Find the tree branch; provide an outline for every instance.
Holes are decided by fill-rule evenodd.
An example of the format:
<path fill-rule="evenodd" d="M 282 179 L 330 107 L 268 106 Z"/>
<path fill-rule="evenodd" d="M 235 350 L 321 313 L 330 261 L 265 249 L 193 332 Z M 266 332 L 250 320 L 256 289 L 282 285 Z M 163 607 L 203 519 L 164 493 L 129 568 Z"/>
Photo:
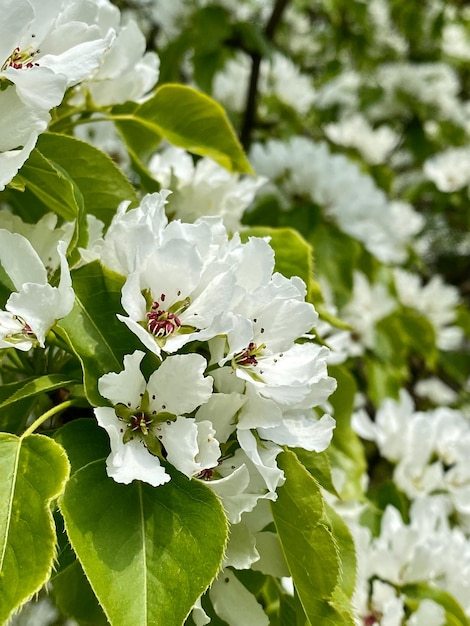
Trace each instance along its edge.
<path fill-rule="evenodd" d="M 244 117 L 241 130 L 241 143 L 247 152 L 251 143 L 251 136 L 253 128 L 255 124 L 256 116 L 258 89 L 258 84 L 261 62 L 262 58 L 261 53 L 256 51 L 251 54 L 252 62 L 252 66 L 248 90 Z M 276 29 L 281 20 L 283 12 L 290 0 L 276 0 L 273 10 L 264 30 L 264 36 L 269 41 L 273 41 Z"/>

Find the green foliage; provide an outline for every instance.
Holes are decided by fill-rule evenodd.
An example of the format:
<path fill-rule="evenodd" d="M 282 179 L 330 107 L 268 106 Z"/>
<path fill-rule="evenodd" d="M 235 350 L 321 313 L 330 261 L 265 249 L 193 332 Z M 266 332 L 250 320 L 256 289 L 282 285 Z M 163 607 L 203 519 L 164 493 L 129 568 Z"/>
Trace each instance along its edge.
<path fill-rule="evenodd" d="M 219 570 L 227 538 L 227 522 L 220 503 L 212 491 L 199 482 L 191 481 L 175 472 L 170 483 L 157 489 L 138 481 L 128 485 L 117 484 L 106 476 L 103 457 L 92 460 L 88 450 L 80 448 L 89 458 L 76 462 L 74 466 L 84 464 L 73 472 L 60 503 L 69 538 L 100 603 L 113 626 L 132 624 L 162 626 L 182 624 L 199 595 L 204 592 Z M 81 421 L 69 426 L 61 438 L 65 445 L 73 444 L 73 435 L 77 432 L 82 442 L 87 427 Z"/>
<path fill-rule="evenodd" d="M 352 626 L 354 622 L 352 615 L 350 603 L 355 577 L 355 562 L 353 542 L 343 522 L 327 510 L 317 482 L 302 466 L 293 452 L 286 451 L 280 455 L 279 464 L 286 474 L 286 482 L 278 491 L 278 500 L 271 505 L 277 530 L 299 597 L 310 623 L 320 626 Z M 311 567 L 312 563 L 323 564 L 323 567 Z"/>
<path fill-rule="evenodd" d="M 56 535 L 50 508 L 51 502 L 62 493 L 69 471 L 69 464 L 64 450 L 57 443 L 42 435 L 33 435 L 23 439 L 3 432 L 0 436 L 0 471 L 2 478 L 0 489 L 0 620 L 3 624 L 15 609 L 40 589 L 50 576 L 55 554 Z"/>
<path fill-rule="evenodd" d="M 166 84 L 157 89 L 154 96 L 132 110 L 132 113 L 114 113 L 110 117 L 118 122 L 119 131 L 135 156 L 137 152 L 136 147 L 145 128 L 148 136 L 146 146 L 152 145 L 152 136 L 155 142 L 162 137 L 173 144 L 201 156 L 208 156 L 230 171 L 252 173 L 251 168 L 224 110 L 216 101 L 192 88 L 176 84 Z"/>
<path fill-rule="evenodd" d="M 329 368 L 330 374 L 337 380 L 338 385 L 336 390 L 329 399 L 334 409 L 333 415 L 336 421 L 336 425 L 332 443 L 326 451 L 333 466 L 341 469 L 344 478 L 344 482 L 339 493 L 343 499 L 362 499 L 363 495 L 362 479 L 367 466 L 364 450 L 359 438 L 351 426 L 351 417 L 354 405 L 354 399 L 357 389 L 354 378 L 344 366 L 333 366 Z"/>
<path fill-rule="evenodd" d="M 135 202 L 137 197 L 134 187 L 108 155 L 90 144 L 72 137 L 55 133 L 43 133 L 39 139 L 38 144 L 38 150 L 49 159 L 60 167 L 74 182 L 82 197 L 87 213 L 94 215 L 108 225 L 115 213 L 118 205 L 123 201 Z M 42 181 L 43 186 L 47 181 Z"/>

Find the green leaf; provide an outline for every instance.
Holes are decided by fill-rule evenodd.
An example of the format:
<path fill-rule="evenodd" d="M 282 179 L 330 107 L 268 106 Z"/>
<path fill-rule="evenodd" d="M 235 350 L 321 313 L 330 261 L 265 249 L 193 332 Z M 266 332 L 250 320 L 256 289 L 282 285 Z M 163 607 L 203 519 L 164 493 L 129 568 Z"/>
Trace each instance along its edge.
<path fill-rule="evenodd" d="M 104 429 L 100 427 L 95 419 L 84 418 L 71 421 L 55 431 L 53 437 L 66 451 L 71 467 L 71 474 L 73 474 L 82 467 L 96 460 L 105 458 L 109 454 L 110 448 L 108 435 Z"/>
<path fill-rule="evenodd" d="M 315 252 L 315 258 L 316 270 L 319 275 L 327 278 L 335 293 L 337 301 L 336 303 L 340 308 L 349 301 L 353 285 L 353 275 L 360 253 L 360 246 L 358 242 L 330 225 L 318 224 L 313 231 L 309 240 L 312 244 Z"/>
<path fill-rule="evenodd" d="M 15 180 L 28 189 L 50 209 L 68 221 L 72 221 L 79 215 L 80 207 L 83 202 L 81 195 L 68 172 L 58 165 L 50 155 L 42 151 L 38 143 L 37 147 L 32 152 Z"/>
<path fill-rule="evenodd" d="M 117 313 L 125 314 L 121 306 L 121 290 L 124 278 L 102 266 L 97 260 L 71 272 L 76 301 L 71 313 L 56 324 L 55 329 L 58 334 L 67 341 L 81 362 L 84 374 L 85 393 L 90 403 L 95 406 L 103 405 L 103 399 L 97 390 L 97 381 L 103 374 L 113 371 L 121 371 L 123 356 L 142 346 L 133 333 L 115 317 Z"/>
<path fill-rule="evenodd" d="M 69 465 L 65 452 L 56 442 L 42 435 L 33 435 L 24 439 L 3 432 L 0 436 L 0 474 L 2 478 L 0 485 L 0 623 L 4 623 L 15 609 L 40 589 L 50 576 L 55 555 L 56 537 L 50 506 L 51 501 L 59 496 L 63 490 L 69 473 Z"/>
<path fill-rule="evenodd" d="M 134 188 L 122 172 L 109 156 L 97 148 L 88 143 L 69 136 L 53 133 L 43 133 L 39 138 L 37 146 L 42 155 L 61 168 L 76 185 L 82 194 L 86 211 L 96 216 L 108 225 L 114 215 L 119 204 L 126 200 L 137 203 L 137 196 Z M 52 179 L 50 186 L 52 189 L 55 183 Z"/>
<path fill-rule="evenodd" d="M 334 495 L 338 496 L 336 489 L 333 483 L 331 472 L 331 464 L 326 450 L 320 453 L 315 452 L 311 452 L 301 448 L 297 448 L 293 450 L 301 463 L 312 475 L 322 487 Z"/>
<path fill-rule="evenodd" d="M 199 595 L 204 592 L 219 571 L 227 539 L 227 522 L 220 502 L 210 489 L 204 485 L 175 473 L 166 485 L 154 488 L 147 484 L 136 481 L 128 485 L 119 484 L 107 477 L 103 460 L 98 460 L 82 467 L 71 477 L 60 503 L 68 535 L 94 591 L 112 626 L 178 626 L 183 623 Z"/>
<path fill-rule="evenodd" d="M 326 513 L 324 503 L 318 483 L 300 463 L 293 452 L 285 451 L 279 457 L 279 465 L 285 472 L 286 482 L 278 491 L 278 500 L 271 504 L 274 520 L 289 568 L 306 615 L 312 625 L 319 626 L 353 626 L 354 621 L 344 593 L 342 589 L 343 563 L 339 553 L 338 542 L 332 531 L 332 524 Z M 344 528 L 338 526 L 343 533 Z"/>
<path fill-rule="evenodd" d="M 424 358 L 426 364 L 431 368 L 435 365 L 438 354 L 436 346 L 436 334 L 434 328 L 431 323 L 427 318 L 411 308 L 405 308 L 397 314 L 400 321 L 405 335 L 405 341 L 408 347 Z"/>
<path fill-rule="evenodd" d="M 53 578 L 52 583 L 55 602 L 62 614 L 79 622 L 81 626 L 105 626 L 109 624 L 107 619 L 94 594 L 79 562 L 75 561 Z"/>
<path fill-rule="evenodd" d="M 407 377 L 407 370 L 406 366 L 399 367 L 391 365 L 389 362 L 385 363 L 374 358 L 364 358 L 365 376 L 367 383 L 367 392 L 369 397 L 377 408 L 387 398 L 393 398 L 398 399 L 400 389 L 402 388 Z"/>
<path fill-rule="evenodd" d="M 50 374 L 1 385 L 0 388 L 0 409 L 16 403 L 26 398 L 30 398 L 43 393 L 76 384 L 79 382 L 61 374 Z"/>
<path fill-rule="evenodd" d="M 326 450 L 331 462 L 332 466 L 341 469 L 346 482 L 340 490 L 340 494 L 343 499 L 359 499 L 363 497 L 362 479 L 367 467 L 367 463 L 361 442 L 351 426 L 351 417 L 354 405 L 354 400 L 357 388 L 354 378 L 344 366 L 329 366 L 329 374 L 337 380 L 338 384 L 337 388 L 329 399 L 334 409 L 333 414 L 336 424 L 331 445 Z"/>
<path fill-rule="evenodd" d="M 153 97 L 143 103 L 131 113 L 125 114 L 114 113 L 109 117 L 119 123 L 119 130 L 124 137 L 135 132 L 137 122 L 147 130 L 148 142 L 151 137 L 162 137 L 171 143 L 201 156 L 208 156 L 230 171 L 252 173 L 251 167 L 224 110 L 216 101 L 192 88 L 177 84 L 166 84 L 157 89 Z M 134 145 L 136 139 L 128 139 Z M 128 131 L 127 124 L 131 124 Z"/>

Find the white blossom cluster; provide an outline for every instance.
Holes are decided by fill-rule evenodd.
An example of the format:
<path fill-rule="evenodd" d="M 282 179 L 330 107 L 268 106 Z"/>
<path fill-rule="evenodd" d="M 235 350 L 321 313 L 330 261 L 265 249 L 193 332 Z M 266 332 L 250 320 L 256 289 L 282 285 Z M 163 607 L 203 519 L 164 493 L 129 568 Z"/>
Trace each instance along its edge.
<path fill-rule="evenodd" d="M 322 406 L 335 387 L 335 380 L 327 375 L 326 361 L 329 351 L 305 337 L 317 322 L 317 312 L 305 301 L 306 285 L 298 278 L 287 279 L 274 271 L 273 251 L 265 239 L 250 238 L 244 244 L 237 233 L 230 240 L 220 218 L 203 217 L 190 224 L 175 220 L 169 223 L 164 210 L 168 191 L 145 196 L 138 208 L 127 210 L 128 202 L 121 205 L 104 238 L 98 239 L 84 254 L 85 259 L 99 258 L 103 264 L 126 277 L 122 292 L 122 305 L 126 314 L 117 316 L 140 340 L 143 347 L 162 362 L 147 380 L 139 369 L 145 354 L 143 349 L 126 356 L 122 372 L 105 374 L 99 381 L 99 391 L 113 406 L 94 409 L 99 423 L 109 432 L 112 452 L 107 462 L 108 473 L 117 481 L 127 483 L 139 478 L 157 487 L 171 479 L 161 462 L 163 458 L 187 476 L 204 478 L 222 498 L 231 522 L 239 522 L 241 513 L 252 509 L 259 498 L 275 498 L 275 490 L 284 480 L 275 460 L 283 445 L 319 451 L 329 446 L 335 422 L 328 414 L 319 418 L 313 407 Z M 121 246 L 125 232 L 126 247 Z"/>
<path fill-rule="evenodd" d="M 381 261 L 397 263 L 405 261 L 407 254 L 407 247 L 423 225 L 422 217 L 406 202 L 391 202 L 369 175 L 363 173 L 358 166 L 344 155 L 331 153 L 326 143 L 317 143 L 305 137 L 292 137 L 289 141 L 269 140 L 264 144 L 255 144 L 251 151 L 253 165 L 258 174 L 268 177 L 273 184 L 268 190 L 284 194 L 285 206 L 289 207 L 289 198 L 295 195 L 305 196 L 322 207 L 327 217 L 333 219 L 344 232 L 363 243 L 368 250 Z M 262 188 L 259 193 L 267 190 Z"/>
<path fill-rule="evenodd" d="M 449 515 L 452 508 L 444 494 L 418 498 L 412 503 L 409 514 L 409 521 L 404 520 L 402 515 L 392 504 L 386 507 L 381 520 L 379 533 L 374 537 L 366 526 L 360 524 L 359 517 L 360 509 L 349 515 L 348 523 L 355 539 L 358 559 L 358 578 L 353 602 L 357 612 L 356 625 L 361 626 L 373 626 L 377 625 L 400 626 L 405 623 L 411 626 L 445 626 L 448 622 L 444 607 L 439 603 L 431 599 L 433 589 L 451 594 L 461 605 L 468 617 L 470 610 L 468 592 L 470 565 L 470 541 L 460 528 L 451 526 Z M 408 597 L 413 595 L 412 585 L 428 585 L 431 595 L 427 598 L 419 598 L 411 603 Z"/>
<path fill-rule="evenodd" d="M 382 456 L 394 464 L 393 479 L 397 486 L 412 500 L 422 496 L 444 493 L 455 510 L 465 520 L 470 515 L 470 465 L 468 455 L 468 448 L 470 440 L 470 423 L 462 411 L 444 406 L 425 411 L 416 410 L 412 399 L 408 392 L 402 389 L 399 400 L 388 399 L 383 402 L 372 421 L 363 409 L 354 414 L 353 425 L 362 438 L 375 442 Z"/>
<path fill-rule="evenodd" d="M 120 24 L 120 11 L 107 0 L 88 2 L 84 0 L 18 0 L 3 7 L 0 29 L 0 168 L 0 191 L 8 184 L 28 158 L 36 143 L 39 135 L 46 130 L 51 119 L 51 110 L 62 102 L 68 89 L 75 90 L 74 97 L 79 101 L 88 93 L 97 105 L 119 104 L 132 97 L 138 100 L 157 82 L 159 61 L 156 53 L 145 53 L 145 39 L 135 23 Z"/>

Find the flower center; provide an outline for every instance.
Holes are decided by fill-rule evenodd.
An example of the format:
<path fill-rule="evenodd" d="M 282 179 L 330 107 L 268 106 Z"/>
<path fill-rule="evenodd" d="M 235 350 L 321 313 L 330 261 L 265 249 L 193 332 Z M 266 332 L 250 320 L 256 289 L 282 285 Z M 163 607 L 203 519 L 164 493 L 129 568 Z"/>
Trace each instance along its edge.
<path fill-rule="evenodd" d="M 175 313 L 160 308 L 160 302 L 154 301 L 149 312 L 147 314 L 149 332 L 156 337 L 164 338 L 172 334 L 181 327 L 181 321 Z"/>
<path fill-rule="evenodd" d="M 40 345 L 35 334 L 31 328 L 24 320 L 21 316 L 14 314 L 5 322 L 0 322 L 0 337 L 5 341 L 12 344 L 13 346 L 27 341 L 31 342 L 31 346 L 34 347 Z"/>
<path fill-rule="evenodd" d="M 260 344 L 258 347 L 254 342 L 250 342 L 247 348 L 233 357 L 232 364 L 234 367 L 239 366 L 249 366 L 258 364 L 258 360 L 262 355 L 262 351 L 266 348 L 266 344 Z"/>
<path fill-rule="evenodd" d="M 41 51 L 38 49 L 35 50 L 30 46 L 23 50 L 18 47 L 17 46 L 7 58 L 1 67 L 1 71 L 3 71 L 10 67 L 17 69 L 31 68 L 35 66 L 39 66 L 39 63 L 35 62 L 34 57 Z"/>

